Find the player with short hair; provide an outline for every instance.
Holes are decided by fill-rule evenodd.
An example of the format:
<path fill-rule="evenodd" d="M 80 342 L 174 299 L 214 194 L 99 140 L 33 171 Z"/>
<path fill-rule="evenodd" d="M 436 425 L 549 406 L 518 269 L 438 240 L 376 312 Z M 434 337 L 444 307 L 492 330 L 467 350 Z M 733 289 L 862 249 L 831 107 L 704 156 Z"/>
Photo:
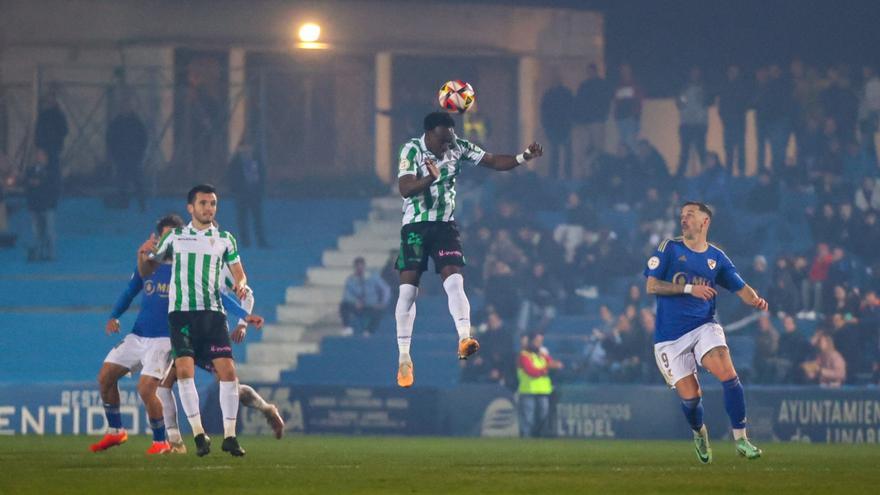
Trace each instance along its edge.
<path fill-rule="evenodd" d="M 479 350 L 479 343 L 471 336 L 470 309 L 461 272 L 465 259 L 453 215 L 455 208 L 455 180 L 465 166 L 481 166 L 500 171 L 511 170 L 543 154 L 543 148 L 534 142 L 521 154 L 515 156 L 488 153 L 466 140 L 458 138 L 454 132 L 455 122 L 448 113 L 434 112 L 427 115 L 423 121 L 424 135 L 410 140 L 400 149 L 398 183 L 400 193 L 404 201 L 400 249 L 396 266 L 400 274 L 400 290 L 395 312 L 399 353 L 398 386 L 409 387 L 414 384 L 414 366 L 409 352 L 416 310 L 416 301 L 421 274 L 428 269 L 428 258 L 433 259 L 435 270 L 441 277 L 448 300 L 449 311 L 453 318 L 459 338 L 458 357 L 463 360 Z"/>
<path fill-rule="evenodd" d="M 258 330 L 263 326 L 263 317 L 252 313 L 256 301 L 250 286 L 246 287 L 246 297 L 239 301 L 232 292 L 234 281 L 231 273 L 224 266 L 221 276 L 223 280 L 221 287 L 224 307 L 231 317 L 237 318 L 237 325 L 230 335 L 231 340 L 237 344 L 243 342 L 246 337 L 248 324 L 253 324 Z M 172 387 L 177 380 L 176 369 L 172 370 L 160 384 L 157 392 L 163 400 L 163 411 L 168 437 L 172 447 L 172 452 L 184 453 L 186 449 L 181 439 L 178 423 L 176 402 L 173 394 Z M 273 431 L 275 436 L 278 440 L 283 437 L 284 422 L 276 406 L 268 402 L 254 389 L 248 385 L 238 382 L 239 397 L 242 406 L 256 409 L 262 412 Z M 214 374 L 215 378 L 219 381 L 212 364 L 209 360 L 196 360 L 196 366 Z M 149 249 L 143 249 L 144 257 L 149 253 Z"/>
<path fill-rule="evenodd" d="M 192 220 L 186 227 L 172 230 L 160 239 L 153 250 L 154 257 L 160 258 L 169 253 L 173 254 L 172 275 L 169 293 L 168 315 L 172 348 L 178 381 L 178 389 L 183 407 L 193 431 L 198 456 L 210 454 L 210 441 L 202 424 L 197 390 L 194 382 L 195 360 L 211 362 L 220 381 L 220 404 L 223 417 L 224 435 L 222 450 L 234 456 L 242 456 L 246 453 L 237 440 L 235 429 L 239 404 L 239 394 L 236 374 L 224 308 L 221 302 L 220 275 L 223 265 L 227 265 L 234 279 L 232 290 L 240 300 L 246 296 L 247 277 L 242 266 L 235 238 L 228 232 L 214 227 L 218 199 L 216 190 L 212 185 L 203 184 L 192 187 L 187 196 L 187 208 Z M 146 260 L 145 264 L 155 265 L 155 260 Z M 146 265 L 141 271 L 150 271 Z"/>
<path fill-rule="evenodd" d="M 744 303 L 761 311 L 768 311 L 768 304 L 739 275 L 734 265 L 722 250 L 707 241 L 708 232 L 712 219 L 712 210 L 705 204 L 691 201 L 683 205 L 680 218 L 682 237 L 664 240 L 648 260 L 644 274 L 647 278 L 647 293 L 657 295 L 657 312 L 654 350 L 657 364 L 667 383 L 678 392 L 685 417 L 693 430 L 696 453 L 700 463 L 711 463 L 712 457 L 708 432 L 703 422 L 703 410 L 700 385 L 696 377 L 698 363 L 722 382 L 725 408 L 730 420 L 738 454 L 749 459 L 757 459 L 763 452 L 749 441 L 746 434 L 746 412 L 743 388 L 731 359 L 723 330 L 715 318 L 716 285 L 738 294 Z"/>
<path fill-rule="evenodd" d="M 172 448 L 167 441 L 162 402 L 157 394 L 158 385 L 165 375 L 171 362 L 170 354 L 171 350 L 167 318 L 168 283 L 171 271 L 170 261 L 162 261 L 151 275 L 143 277 L 135 270 L 126 289 L 114 306 L 105 328 L 107 335 L 118 333 L 120 329 L 119 319 L 142 289 L 141 309 L 130 333 L 107 354 L 98 376 L 98 380 L 108 426 L 108 431 L 101 440 L 91 445 L 91 452 L 98 452 L 126 442 L 128 435 L 122 425 L 118 384 L 119 379 L 128 373 L 141 372 L 137 388 L 146 410 L 153 436 L 153 443 L 147 451 L 149 455 L 169 452 Z M 157 222 L 156 229 L 159 236 L 172 229 L 182 227 L 184 222 L 178 215 L 166 215 Z"/>

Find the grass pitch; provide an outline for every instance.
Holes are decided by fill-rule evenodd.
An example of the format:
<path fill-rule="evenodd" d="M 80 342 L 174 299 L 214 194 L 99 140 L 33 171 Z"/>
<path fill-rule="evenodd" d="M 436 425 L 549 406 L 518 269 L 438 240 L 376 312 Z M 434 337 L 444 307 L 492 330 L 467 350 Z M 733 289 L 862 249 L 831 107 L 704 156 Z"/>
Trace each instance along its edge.
<path fill-rule="evenodd" d="M 510 494 L 667 493 L 679 495 L 687 493 L 799 494 L 878 493 L 880 482 L 880 445 L 841 445 L 763 444 L 764 458 L 750 462 L 736 456 L 732 442 L 714 441 L 714 464 L 706 466 L 698 464 L 690 442 L 662 442 L 424 438 L 292 436 L 279 441 L 270 438 L 242 437 L 241 442 L 248 452 L 245 458 L 233 458 L 220 450 L 220 438 L 215 436 L 212 453 L 204 458 L 195 457 L 190 439 L 190 454 L 147 458 L 144 453 L 150 440 L 145 436 L 131 437 L 127 444 L 97 455 L 87 451 L 92 437 L 0 437 L 0 495 L 32 493 L 47 494 L 143 493 L 270 494 L 404 493 L 409 494 Z"/>

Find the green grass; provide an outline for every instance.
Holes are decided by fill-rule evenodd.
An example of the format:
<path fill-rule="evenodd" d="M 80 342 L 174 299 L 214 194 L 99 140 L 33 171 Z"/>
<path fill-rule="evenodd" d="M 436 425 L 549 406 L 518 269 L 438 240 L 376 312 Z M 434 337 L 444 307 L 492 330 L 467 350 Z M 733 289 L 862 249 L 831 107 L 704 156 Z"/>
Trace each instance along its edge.
<path fill-rule="evenodd" d="M 707 467 L 697 463 L 690 442 L 663 442 L 355 437 L 298 436 L 278 441 L 268 438 L 243 437 L 240 442 L 249 451 L 245 458 L 233 458 L 221 451 L 216 437 L 212 454 L 202 459 L 193 454 L 145 458 L 148 437 L 138 435 L 124 445 L 96 455 L 86 450 L 93 437 L 0 437 L 0 494 L 39 493 L 88 494 L 229 493 L 290 494 L 385 493 L 512 494 L 617 493 L 796 494 L 878 493 L 880 489 L 880 445 L 763 444 L 765 457 L 751 462 L 735 456 L 732 442 L 714 441 L 715 462 Z"/>

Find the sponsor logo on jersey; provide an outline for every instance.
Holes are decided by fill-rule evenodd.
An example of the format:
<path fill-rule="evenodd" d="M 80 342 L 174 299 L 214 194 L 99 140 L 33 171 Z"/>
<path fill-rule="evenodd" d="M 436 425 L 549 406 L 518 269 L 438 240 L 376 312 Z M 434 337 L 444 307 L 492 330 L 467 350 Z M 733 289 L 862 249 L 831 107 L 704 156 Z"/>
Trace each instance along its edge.
<path fill-rule="evenodd" d="M 686 256 L 685 255 L 681 255 L 678 259 L 678 261 L 686 262 L 687 260 Z"/>

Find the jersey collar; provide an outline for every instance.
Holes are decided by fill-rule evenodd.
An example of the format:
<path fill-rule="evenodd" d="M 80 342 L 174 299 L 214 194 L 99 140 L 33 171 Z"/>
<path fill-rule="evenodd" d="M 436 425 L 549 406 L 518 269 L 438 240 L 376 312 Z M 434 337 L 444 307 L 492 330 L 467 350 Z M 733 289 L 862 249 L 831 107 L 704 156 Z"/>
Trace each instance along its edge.
<path fill-rule="evenodd" d="M 187 226 L 187 228 L 196 232 L 200 234 L 216 230 L 216 229 L 217 228 L 212 225 L 207 228 L 202 230 L 198 230 L 197 227 L 196 229 L 191 221 Z"/>

